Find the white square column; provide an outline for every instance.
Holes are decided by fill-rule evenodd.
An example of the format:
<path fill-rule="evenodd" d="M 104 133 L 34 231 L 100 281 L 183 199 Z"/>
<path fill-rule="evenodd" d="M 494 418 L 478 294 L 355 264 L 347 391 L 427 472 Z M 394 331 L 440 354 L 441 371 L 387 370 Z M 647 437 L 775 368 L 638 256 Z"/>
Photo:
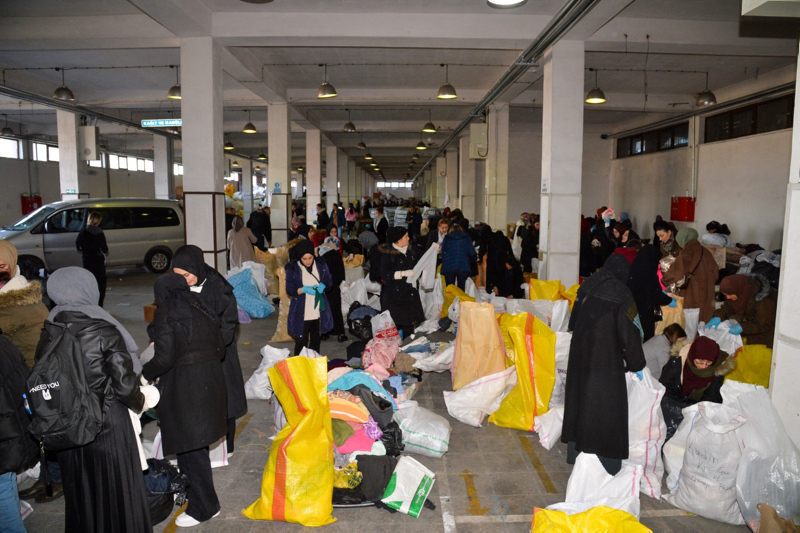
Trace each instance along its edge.
<path fill-rule="evenodd" d="M 310 209 L 316 209 L 316 204 L 322 203 L 322 180 L 321 131 L 315 128 L 306 131 L 306 179 L 307 207 Z"/>
<path fill-rule="evenodd" d="M 284 102 L 268 103 L 268 154 L 269 160 L 268 179 L 269 191 L 273 194 L 271 202 L 271 219 L 273 230 L 273 245 L 278 246 L 285 244 L 287 232 L 282 230 L 289 228 L 289 215 L 291 207 L 291 126 L 289 118 L 289 105 Z"/>
<path fill-rule="evenodd" d="M 464 135 L 459 141 L 459 188 L 459 205 L 454 206 L 460 208 L 465 218 L 473 222 L 475 221 L 476 205 L 476 166 L 475 162 L 469 158 L 469 145 L 470 139 L 468 135 Z"/>
<path fill-rule="evenodd" d="M 173 175 L 174 163 L 174 159 L 173 140 L 162 135 L 153 135 L 154 153 L 154 169 L 155 191 L 155 197 L 159 199 L 174 199 L 175 195 L 174 174 Z"/>
<path fill-rule="evenodd" d="M 79 131 L 80 117 L 72 112 L 60 110 L 56 110 L 59 156 L 59 175 L 61 199 L 63 200 L 89 196 L 88 167 L 80 151 Z"/>
<path fill-rule="evenodd" d="M 508 177 L 509 155 L 509 106 L 506 104 L 499 108 L 492 104 L 488 117 L 488 126 L 489 144 L 486 162 L 486 216 L 488 224 L 495 230 L 505 231 L 506 225 L 509 220 L 508 207 Z M 524 190 L 518 193 L 525 194 Z"/>
<path fill-rule="evenodd" d="M 455 145 L 445 153 L 445 166 L 446 170 L 445 179 L 445 188 L 441 207 L 449 207 L 453 209 L 459 206 L 459 196 L 458 192 L 459 184 L 459 154 L 460 150 Z"/>
<path fill-rule="evenodd" d="M 181 109 L 183 122 L 182 131 L 182 157 L 184 165 L 184 193 L 186 237 L 187 244 L 194 244 L 202 249 L 207 263 L 223 273 L 226 269 L 225 218 L 222 116 L 223 102 L 222 89 L 221 46 L 210 37 L 181 38 L 181 58 L 182 92 Z"/>
<path fill-rule="evenodd" d="M 337 173 L 338 193 L 340 201 L 345 204 L 352 202 L 349 196 L 349 168 L 350 162 L 346 155 L 341 151 L 337 149 Z"/>
<path fill-rule="evenodd" d="M 325 180 L 327 201 L 327 207 L 330 214 L 333 205 L 331 204 L 336 203 L 342 208 L 342 203 L 339 201 L 338 180 L 339 159 L 338 154 L 338 149 L 334 146 L 330 146 L 326 148 L 325 164 L 326 166 L 326 176 Z"/>
<path fill-rule="evenodd" d="M 545 53 L 543 60 L 544 81 L 540 235 L 540 262 L 539 279 L 559 279 L 568 287 L 578 282 L 579 263 L 583 125 L 584 97 L 584 43 L 580 41 L 560 41 Z"/>
<path fill-rule="evenodd" d="M 240 190 L 243 202 L 243 219 L 246 223 L 252 211 L 252 183 L 254 163 L 251 160 L 248 159 L 240 161 L 241 177 L 241 181 L 239 189 Z M 248 183 L 250 183 L 250 188 L 247 202 L 245 200 L 245 192 Z"/>

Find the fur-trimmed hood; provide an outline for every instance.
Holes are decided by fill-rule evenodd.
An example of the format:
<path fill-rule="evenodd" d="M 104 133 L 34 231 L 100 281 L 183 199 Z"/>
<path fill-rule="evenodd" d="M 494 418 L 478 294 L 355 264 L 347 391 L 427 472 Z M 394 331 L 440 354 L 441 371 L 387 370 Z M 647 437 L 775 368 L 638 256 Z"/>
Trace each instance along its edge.
<path fill-rule="evenodd" d="M 670 349 L 670 356 L 684 359 L 688 354 L 689 348 L 693 341 L 687 339 L 683 339 L 676 342 Z M 719 366 L 715 371 L 715 376 L 724 376 L 732 372 L 737 366 L 736 358 L 732 355 L 728 355 L 726 359 Z M 721 354 L 725 352 L 726 356 L 728 352 L 720 351 Z"/>
<path fill-rule="evenodd" d="M 748 273 L 747 275 L 752 281 L 756 281 L 760 283 L 761 287 L 759 291 L 754 296 L 755 302 L 759 302 L 767 297 L 771 293 L 772 289 L 768 279 L 761 274 L 757 273 Z"/>
<path fill-rule="evenodd" d="M 396 249 L 391 245 L 385 243 L 378 246 L 381 254 L 386 255 L 404 255 Z"/>
<path fill-rule="evenodd" d="M 24 282 L 20 288 L 8 290 L 0 293 L 0 308 L 5 308 L 9 307 L 34 305 L 42 302 L 42 293 L 40 281 L 28 281 L 21 276 L 17 276 L 8 283 L 10 284 L 19 278 Z"/>

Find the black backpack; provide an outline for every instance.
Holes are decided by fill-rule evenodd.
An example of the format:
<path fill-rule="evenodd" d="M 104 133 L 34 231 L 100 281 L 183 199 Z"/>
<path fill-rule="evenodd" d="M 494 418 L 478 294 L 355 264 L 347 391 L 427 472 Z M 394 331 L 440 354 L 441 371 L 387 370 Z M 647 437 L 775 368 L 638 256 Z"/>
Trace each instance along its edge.
<path fill-rule="evenodd" d="M 47 450 L 58 450 L 85 445 L 93 441 L 101 430 L 103 419 L 103 395 L 91 391 L 86 380 L 83 358 L 76 335 L 78 329 L 75 325 L 68 327 L 62 324 L 45 321 L 43 335 L 50 339 L 43 348 L 27 381 L 27 397 L 32 417 L 30 431 Z"/>

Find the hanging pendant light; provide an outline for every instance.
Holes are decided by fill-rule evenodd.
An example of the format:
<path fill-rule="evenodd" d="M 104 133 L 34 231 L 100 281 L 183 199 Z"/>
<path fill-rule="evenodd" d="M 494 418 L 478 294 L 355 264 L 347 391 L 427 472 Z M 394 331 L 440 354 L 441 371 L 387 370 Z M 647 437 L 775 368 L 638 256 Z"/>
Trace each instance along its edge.
<path fill-rule="evenodd" d="M 318 97 L 319 99 L 336 97 L 338 94 L 334 86 L 327 82 L 327 65 L 320 64 L 320 66 L 324 67 L 324 79 L 323 83 L 319 86 L 318 91 Z"/>
<path fill-rule="evenodd" d="M 300 164 L 297 168 L 298 172 L 303 172 L 304 169 Z"/>
<path fill-rule="evenodd" d="M 8 121 L 7 114 L 4 114 L 5 120 L 5 125 L 0 133 L 0 135 L 5 136 L 12 136 L 14 135 L 14 131 L 8 126 Z"/>
<path fill-rule="evenodd" d="M 238 161 L 234 160 L 233 162 L 232 160 L 231 167 L 237 168 L 240 167 L 240 163 L 239 165 Z"/>
<path fill-rule="evenodd" d="M 253 170 L 257 172 L 262 170 L 260 166 L 258 165 L 257 164 Z"/>
<path fill-rule="evenodd" d="M 432 123 L 431 116 L 431 112 L 429 108 L 428 113 L 429 117 L 429 121 L 424 125 L 422 131 L 426 133 L 434 133 L 438 132 L 436 126 Z"/>
<path fill-rule="evenodd" d="M 363 141 L 363 136 L 364 135 L 360 134 L 360 141 L 356 146 L 357 149 L 362 150 L 366 150 L 367 148 L 366 144 Z"/>
<path fill-rule="evenodd" d="M 228 139 L 226 143 L 225 143 L 223 148 L 227 151 L 231 151 L 235 149 L 235 147 Z M 228 138 L 227 135 L 226 133 L 226 138 Z"/>
<path fill-rule="evenodd" d="M 377 167 L 377 163 L 375 162 L 371 162 L 369 165 L 372 167 Z"/>
<path fill-rule="evenodd" d="M 250 120 L 250 112 L 251 111 L 247 110 L 248 116 L 248 122 L 244 127 L 242 131 L 247 134 L 253 134 L 257 133 L 256 127 L 254 126 Z"/>
<path fill-rule="evenodd" d="M 364 157 L 365 160 L 372 160 L 373 158 L 374 157 L 370 154 L 372 153 L 367 153 Z"/>
<path fill-rule="evenodd" d="M 175 100 L 182 100 L 181 93 L 181 89 L 179 77 L 179 67 L 177 66 L 171 65 L 170 68 L 176 68 L 176 84 L 168 90 L 167 98 Z"/>
<path fill-rule="evenodd" d="M 706 87 L 704 91 L 699 94 L 696 100 L 696 107 L 703 107 L 716 104 L 717 102 L 716 98 L 713 92 L 708 89 L 708 79 L 709 73 L 706 73 Z"/>
<path fill-rule="evenodd" d="M 528 0 L 486 0 L 489 7 L 500 9 L 506 9 L 519 7 L 525 4 Z"/>
<path fill-rule="evenodd" d="M 347 109 L 348 115 L 348 121 L 343 127 L 343 131 L 347 133 L 356 133 L 356 129 L 355 125 L 351 122 L 350 117 L 351 117 L 350 110 L 351 109 Z"/>
<path fill-rule="evenodd" d="M 449 66 L 443 64 L 440 66 L 444 66 L 446 70 L 446 80 L 445 84 L 440 87 L 437 96 L 438 99 L 457 99 L 456 89 L 449 83 Z"/>
<path fill-rule="evenodd" d="M 74 101 L 75 99 L 74 95 L 70 89 L 66 86 L 65 81 L 65 76 L 63 68 L 56 68 L 55 71 L 61 71 L 62 75 L 62 85 L 57 88 L 54 92 L 52 98 L 65 101 Z"/>
<path fill-rule="evenodd" d="M 416 150 L 427 150 L 427 147 L 423 141 L 420 141 L 416 146 Z"/>
<path fill-rule="evenodd" d="M 412 157 L 412 160 L 415 161 L 419 159 L 420 158 L 419 154 L 415 153 Z"/>
<path fill-rule="evenodd" d="M 595 87 L 589 91 L 586 97 L 585 102 L 591 104 L 601 104 L 606 102 L 606 98 L 604 92 L 598 87 L 597 78 L 597 69 L 588 69 L 595 72 Z"/>
<path fill-rule="evenodd" d="M 261 152 L 257 157 L 258 160 L 263 161 L 267 161 L 267 155 L 263 152 Z"/>

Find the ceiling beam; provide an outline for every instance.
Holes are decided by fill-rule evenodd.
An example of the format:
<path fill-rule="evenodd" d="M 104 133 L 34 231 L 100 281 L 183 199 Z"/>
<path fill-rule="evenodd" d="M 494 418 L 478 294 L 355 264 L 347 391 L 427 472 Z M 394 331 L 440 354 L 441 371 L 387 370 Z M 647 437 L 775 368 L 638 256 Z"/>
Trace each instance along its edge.
<path fill-rule="evenodd" d="M 212 26 L 212 12 L 205 3 L 195 0 L 127 0 L 144 13 L 176 36 L 181 38 L 207 36 L 211 34 Z"/>

